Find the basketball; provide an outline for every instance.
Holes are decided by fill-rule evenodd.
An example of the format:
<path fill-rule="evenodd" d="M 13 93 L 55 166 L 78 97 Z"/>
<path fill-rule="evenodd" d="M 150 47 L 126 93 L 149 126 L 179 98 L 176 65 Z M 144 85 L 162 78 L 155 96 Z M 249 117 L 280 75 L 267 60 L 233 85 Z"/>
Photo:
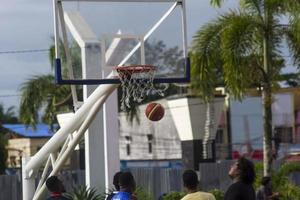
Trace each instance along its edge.
<path fill-rule="evenodd" d="M 161 104 L 157 103 L 149 103 L 146 108 L 145 113 L 146 116 L 149 120 L 154 121 L 158 121 L 162 119 L 164 115 L 165 112 L 163 106 Z"/>

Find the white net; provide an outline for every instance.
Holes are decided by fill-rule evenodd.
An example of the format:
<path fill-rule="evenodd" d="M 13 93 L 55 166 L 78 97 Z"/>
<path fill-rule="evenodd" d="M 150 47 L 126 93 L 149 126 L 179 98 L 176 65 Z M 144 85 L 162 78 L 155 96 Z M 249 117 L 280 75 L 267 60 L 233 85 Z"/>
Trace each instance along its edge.
<path fill-rule="evenodd" d="M 121 110 L 126 110 L 126 108 L 130 108 L 130 101 L 133 100 L 134 102 L 138 102 L 138 103 L 144 100 L 148 95 L 153 94 L 158 94 L 163 97 L 164 93 L 162 92 L 166 89 L 159 89 L 155 88 L 153 82 L 155 74 L 155 68 L 154 66 L 142 65 L 135 65 L 133 66 L 118 67 L 114 69 L 118 73 L 121 84 L 122 91 L 121 104 Z"/>

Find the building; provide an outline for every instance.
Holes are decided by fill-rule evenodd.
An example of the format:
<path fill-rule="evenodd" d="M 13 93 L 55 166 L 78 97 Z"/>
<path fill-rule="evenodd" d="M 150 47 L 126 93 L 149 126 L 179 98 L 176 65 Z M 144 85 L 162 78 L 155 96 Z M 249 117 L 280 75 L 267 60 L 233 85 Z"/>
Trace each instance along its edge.
<path fill-rule="evenodd" d="M 10 168 L 17 168 L 21 167 L 22 156 L 31 156 L 35 154 L 48 140 L 54 133 L 50 130 L 48 125 L 44 124 L 37 124 L 35 131 L 32 127 L 27 127 L 23 124 L 3 124 L 3 127 L 9 131 L 8 135 L 10 135 L 8 141 L 7 147 L 8 153 L 7 166 Z"/>
<path fill-rule="evenodd" d="M 155 166 L 164 167 L 180 167 L 184 166 L 193 168 L 197 168 L 201 159 L 203 149 L 205 149 L 204 144 L 212 144 L 219 150 L 215 151 L 207 145 L 207 151 L 211 154 L 217 153 L 211 161 L 218 159 L 227 159 L 229 154 L 228 145 L 227 122 L 225 104 L 225 96 L 216 97 L 212 105 L 213 109 L 208 113 L 213 115 L 213 128 L 210 123 L 206 127 L 207 119 L 207 104 L 196 97 L 185 96 L 187 97 L 178 97 L 159 100 L 154 102 L 162 104 L 165 109 L 165 115 L 159 122 L 153 122 L 146 118 L 145 113 L 146 105 L 139 106 L 139 123 L 136 119 L 131 122 L 126 119 L 125 113 L 121 113 L 119 117 L 120 127 L 120 155 L 122 167 L 151 167 Z M 206 136 L 206 129 L 209 125 L 212 129 L 210 135 Z M 209 160 L 202 159 L 202 163 Z M 182 157 L 185 158 L 182 163 Z"/>
<path fill-rule="evenodd" d="M 241 155 L 248 155 L 256 159 L 262 159 L 263 139 L 263 133 L 262 100 L 257 91 L 251 91 L 248 96 L 247 96 L 241 101 L 230 99 L 230 117 L 231 131 L 233 154 L 235 158 Z M 281 158 L 285 156 L 295 144 L 300 143 L 300 88 L 282 88 L 273 93 L 272 116 L 274 151 L 275 149 L 275 145 L 279 146 L 278 158 Z"/>

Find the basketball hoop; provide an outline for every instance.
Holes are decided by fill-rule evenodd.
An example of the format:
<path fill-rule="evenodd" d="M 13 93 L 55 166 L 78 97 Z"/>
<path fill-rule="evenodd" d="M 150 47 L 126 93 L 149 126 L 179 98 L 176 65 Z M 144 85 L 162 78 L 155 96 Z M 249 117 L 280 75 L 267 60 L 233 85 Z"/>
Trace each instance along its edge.
<path fill-rule="evenodd" d="M 119 79 L 121 82 L 122 91 L 121 106 L 121 110 L 125 110 L 127 108 L 125 107 L 130 108 L 130 101 L 131 97 L 135 102 L 140 102 L 147 96 L 151 93 L 157 93 L 162 96 L 163 96 L 163 91 L 155 88 L 153 82 L 155 74 L 156 68 L 155 66 L 147 65 L 132 65 L 130 66 L 125 66 L 115 67 L 114 69 L 118 74 Z"/>

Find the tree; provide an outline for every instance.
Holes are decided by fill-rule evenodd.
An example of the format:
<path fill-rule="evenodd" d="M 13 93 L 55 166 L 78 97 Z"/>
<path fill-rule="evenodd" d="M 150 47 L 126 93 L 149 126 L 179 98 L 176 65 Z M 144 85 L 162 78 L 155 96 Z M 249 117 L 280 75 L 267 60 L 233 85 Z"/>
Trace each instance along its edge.
<path fill-rule="evenodd" d="M 6 167 L 7 153 L 6 146 L 7 144 L 7 140 L 4 136 L 4 135 L 7 131 L 6 129 L 1 126 L 1 124 L 8 123 L 18 123 L 18 120 L 16 116 L 15 117 L 14 107 L 9 107 L 6 111 L 2 104 L 0 104 L 0 174 L 4 174 Z"/>
<path fill-rule="evenodd" d="M 298 163 L 294 162 L 285 162 L 287 163 L 282 163 L 276 171 L 272 169 L 271 176 L 272 184 L 272 188 L 274 192 L 279 192 L 280 194 L 280 200 L 284 200 L 299 199 L 300 195 L 300 188 L 294 183 L 290 180 L 290 176 L 291 174 L 296 172 L 300 173 L 300 166 Z M 255 183 L 255 187 L 258 188 L 261 184 L 261 180 L 263 176 L 263 167 L 260 162 L 255 166 L 256 168 L 256 175 L 257 175 Z"/>
<path fill-rule="evenodd" d="M 285 41 L 295 65 L 300 66 L 300 19 L 299 15 L 300 9 L 300 1 L 296 0 L 285 1 L 279 0 L 240 0 L 240 9 L 232 10 L 227 13 L 220 16 L 215 20 L 203 26 L 194 36 L 193 45 L 190 52 L 192 67 L 192 88 L 199 94 L 207 100 L 212 98 L 214 89 L 217 83 L 220 79 L 217 72 L 222 72 L 223 83 L 227 91 L 236 98 L 241 100 L 247 89 L 255 87 L 261 88 L 263 107 L 264 141 L 264 174 L 269 175 L 271 171 L 272 161 L 272 113 L 271 109 L 272 99 L 272 91 L 278 84 L 281 69 L 285 66 L 284 54 L 281 50 Z M 221 6 L 222 0 L 211 0 L 212 5 Z"/>
<path fill-rule="evenodd" d="M 1 103 L 0 105 L 0 124 L 7 123 L 13 124 L 18 123 L 18 120 L 16 116 L 15 115 L 14 109 L 16 109 L 12 106 L 6 109 L 6 112 L 4 107 Z"/>
<path fill-rule="evenodd" d="M 72 110 L 73 106 L 72 97 L 70 86 L 66 85 L 58 85 L 54 83 L 54 74 L 48 74 L 46 75 L 42 75 L 34 76 L 23 83 L 20 90 L 21 90 L 20 113 L 19 113 L 21 122 L 22 122 L 33 127 L 35 127 L 39 120 L 39 113 L 43 114 L 42 115 L 42 121 L 50 125 L 53 129 L 53 124 L 57 122 L 56 119 L 56 114 L 59 112 L 64 112 Z M 81 66 L 80 53 L 80 48 L 74 43 L 72 43 L 71 48 L 71 54 L 74 67 L 74 73 L 76 78 L 81 72 L 81 69 L 77 66 Z M 66 56 L 64 52 L 62 42 L 60 42 L 60 46 L 63 70 L 63 74 L 66 75 L 67 74 L 66 65 Z M 52 67 L 54 66 L 55 50 L 54 44 L 49 49 L 49 59 Z"/>

